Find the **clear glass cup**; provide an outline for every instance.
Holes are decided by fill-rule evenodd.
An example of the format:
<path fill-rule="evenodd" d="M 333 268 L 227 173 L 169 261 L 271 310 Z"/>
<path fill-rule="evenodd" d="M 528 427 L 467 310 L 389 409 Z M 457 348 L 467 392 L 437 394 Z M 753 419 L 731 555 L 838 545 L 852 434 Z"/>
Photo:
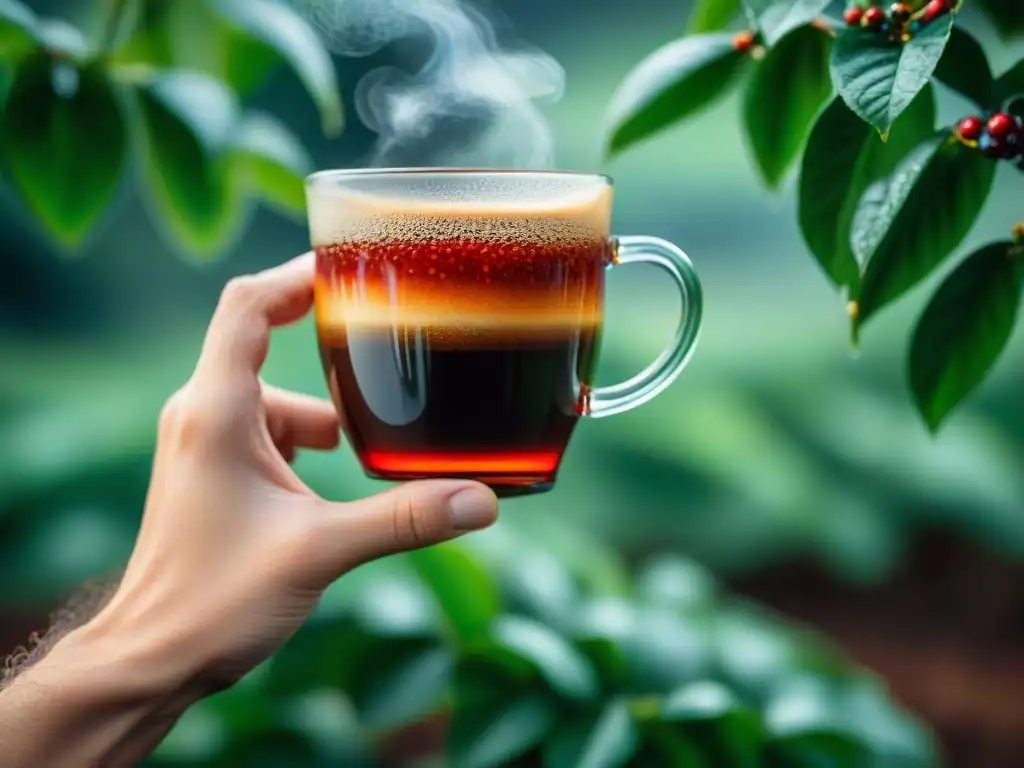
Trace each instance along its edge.
<path fill-rule="evenodd" d="M 319 171 L 306 180 L 311 241 L 316 252 L 315 315 L 321 361 L 345 434 L 368 476 L 389 480 L 452 477 L 478 478 L 504 497 L 550 490 L 577 421 L 583 417 L 600 418 L 633 409 L 661 393 L 682 372 L 697 342 L 702 312 L 702 289 L 686 253 L 664 239 L 611 235 L 612 181 L 607 176 L 562 172 L 447 169 L 370 169 Z M 647 369 L 619 385 L 592 386 L 603 324 L 605 278 L 608 271 L 634 262 L 656 265 L 680 291 L 682 310 L 673 341 Z"/>

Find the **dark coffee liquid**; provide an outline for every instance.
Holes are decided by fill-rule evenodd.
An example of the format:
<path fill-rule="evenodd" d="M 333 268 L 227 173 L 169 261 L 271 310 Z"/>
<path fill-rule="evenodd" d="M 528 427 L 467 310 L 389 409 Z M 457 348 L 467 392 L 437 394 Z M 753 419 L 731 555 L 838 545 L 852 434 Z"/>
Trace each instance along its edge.
<path fill-rule="evenodd" d="M 461 239 L 343 243 L 318 248 L 317 313 L 321 360 L 347 436 L 368 474 L 388 479 L 447 476 L 478 478 L 503 495 L 541 490 L 553 483 L 562 455 L 584 405 L 586 389 L 592 382 L 600 328 L 603 270 L 610 257 L 605 242 L 507 242 Z"/>

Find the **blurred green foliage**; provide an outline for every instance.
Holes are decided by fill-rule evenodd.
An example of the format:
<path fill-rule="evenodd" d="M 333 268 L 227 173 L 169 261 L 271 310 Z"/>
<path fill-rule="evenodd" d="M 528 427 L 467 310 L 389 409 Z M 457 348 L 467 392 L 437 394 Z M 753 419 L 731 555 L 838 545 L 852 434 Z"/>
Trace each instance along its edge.
<path fill-rule="evenodd" d="M 294 764 L 300 758 L 308 765 L 373 765 L 388 753 L 392 764 L 490 767 L 514 765 L 575 766 L 669 765 L 676 766 L 924 766 L 936 762 L 928 734 L 892 707 L 878 681 L 849 669 L 833 650 L 810 635 L 786 628 L 762 610 L 721 597 L 711 575 L 687 560 L 661 557 L 642 568 L 634 588 L 616 557 L 583 537 L 576 544 L 584 553 L 573 569 L 526 537 L 501 527 L 466 541 L 376 563 L 343 580 L 327 594 L 316 614 L 282 652 L 228 691 L 204 701 L 186 714 L 149 762 L 153 766 Z M 448 728 L 443 750 L 401 742 L 402 727 L 430 717 L 435 728 Z"/>
<path fill-rule="evenodd" d="M 343 113 L 334 64 L 312 27 L 288 6 L 273 0 L 200 0 L 184 3 L 161 0 L 110 0 L 105 37 L 95 45 L 70 23 L 41 18 L 18 0 L 5 0 L 0 7 L 0 60 L 13 70 L 3 112 L 3 144 L 12 182 L 27 207 L 66 250 L 78 248 L 112 202 L 132 157 L 141 171 L 150 211 L 171 243 L 192 259 L 221 254 L 238 235 L 251 201 L 262 200 L 290 215 L 301 217 L 305 210 L 301 183 L 313 166 L 301 142 L 273 115 L 244 113 L 238 102 L 266 77 L 275 63 L 288 63 L 320 108 L 324 133 L 336 136 L 343 128 Z"/>

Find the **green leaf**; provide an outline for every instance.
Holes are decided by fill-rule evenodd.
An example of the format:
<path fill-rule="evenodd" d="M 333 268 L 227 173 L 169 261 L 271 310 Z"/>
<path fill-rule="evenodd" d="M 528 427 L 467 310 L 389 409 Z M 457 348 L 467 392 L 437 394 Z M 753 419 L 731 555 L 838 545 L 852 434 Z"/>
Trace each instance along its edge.
<path fill-rule="evenodd" d="M 768 47 L 773 46 L 791 31 L 808 24 L 820 15 L 832 0 L 743 0 L 744 8 L 750 21 L 761 33 Z"/>
<path fill-rule="evenodd" d="M 503 616 L 495 622 L 491 633 L 495 643 L 532 664 L 556 693 L 568 699 L 583 700 L 597 697 L 599 690 L 598 676 L 587 658 L 579 653 L 570 642 L 553 630 L 538 622 L 518 616 Z"/>
<path fill-rule="evenodd" d="M 769 736 L 770 754 L 785 765 L 806 766 L 830 765 L 839 768 L 853 768 L 867 764 L 868 750 L 853 734 L 856 724 L 847 721 L 836 697 L 821 680 L 799 678 L 786 683 L 769 701 L 764 713 L 765 726 Z"/>
<path fill-rule="evenodd" d="M 415 655 L 404 664 L 384 674 L 382 670 L 373 670 L 373 685 L 364 695 L 359 708 L 362 722 L 372 729 L 388 729 L 396 727 L 428 713 L 437 706 L 447 689 L 454 664 L 454 652 L 448 648 L 436 648 Z"/>
<path fill-rule="evenodd" d="M 557 718 L 557 708 L 542 693 L 531 693 L 510 701 L 500 700 L 492 707 L 468 709 L 456 708 L 447 741 L 448 756 L 455 768 L 488 768 L 510 765 L 514 759 L 541 743 L 554 726 Z"/>
<path fill-rule="evenodd" d="M 612 642 L 625 662 L 627 680 L 624 688 L 632 693 L 645 694 L 667 693 L 685 681 L 704 672 L 711 661 L 707 638 L 696 622 L 685 620 L 676 609 L 656 605 L 638 606 L 619 599 L 602 598 L 588 603 L 577 617 L 574 639 L 579 643 L 602 639 Z"/>
<path fill-rule="evenodd" d="M 489 576 L 472 557 L 456 544 L 449 542 L 411 552 L 407 556 L 409 562 L 436 597 L 449 624 L 456 637 L 465 642 L 484 636 L 499 610 L 499 601 L 496 588 Z"/>
<path fill-rule="evenodd" d="M 200 72 L 224 82 L 240 96 L 247 96 L 261 84 L 274 66 L 282 63 L 281 56 L 267 44 L 228 22 L 206 2 L 174 3 L 167 0 L 140 0 L 137 4 L 137 18 L 131 34 L 113 55 L 112 60 L 116 68 L 139 65 L 164 69 L 179 69 Z"/>
<path fill-rule="evenodd" d="M 744 103 L 743 115 L 746 132 L 763 179 L 770 188 L 776 188 L 787 170 L 798 156 L 817 113 L 832 94 L 829 64 L 830 35 L 816 28 L 805 26 L 793 30 L 779 41 L 756 67 L 747 87 Z"/>
<path fill-rule="evenodd" d="M 619 699 L 611 702 L 600 712 L 581 716 L 569 724 L 560 726 L 555 736 L 548 742 L 544 754 L 545 765 L 551 768 L 618 768 L 629 765 L 638 745 L 637 729 L 627 705 Z"/>
<path fill-rule="evenodd" d="M 928 85 L 915 98 L 893 126 L 887 143 L 880 141 L 874 131 L 848 108 L 842 98 L 836 97 L 820 114 L 809 137 L 802 161 L 799 185 L 799 222 L 805 242 L 825 272 L 837 287 L 850 286 L 854 295 L 859 285 L 859 269 L 850 244 L 852 219 L 864 191 L 874 182 L 889 175 L 909 152 L 934 133 L 935 119 L 934 90 Z"/>
<path fill-rule="evenodd" d="M 1024 58 L 1000 76 L 996 81 L 993 87 L 993 105 L 1005 107 L 1007 102 L 1016 97 L 1024 95 Z"/>
<path fill-rule="evenodd" d="M 662 47 L 646 58 L 628 74 L 612 97 L 606 118 L 611 128 L 606 142 L 608 155 L 612 156 L 664 129 L 708 107 L 724 95 L 739 73 L 748 56 L 733 48 L 733 36 L 727 32 L 685 38 Z"/>
<path fill-rule="evenodd" d="M 700 34 L 719 31 L 725 28 L 739 15 L 741 8 L 740 0 L 697 0 L 690 14 L 686 31 L 690 34 Z"/>
<path fill-rule="evenodd" d="M 241 175 L 244 185 L 262 200 L 288 215 L 299 217 L 305 213 L 305 178 L 313 169 L 313 163 L 299 139 L 274 117 L 265 113 L 255 113 L 246 116 L 232 136 L 230 152 L 231 161 L 237 173 Z"/>
<path fill-rule="evenodd" d="M 1007 241 L 989 244 L 972 254 L 947 277 L 930 301 L 915 330 L 908 359 L 910 384 L 919 410 L 932 432 L 936 431 L 946 416 L 984 379 L 1006 346 L 1015 326 L 1021 289 L 1024 284 L 1024 254 Z"/>
<path fill-rule="evenodd" d="M 714 681 L 700 681 L 687 684 L 666 697 L 660 709 L 659 720 L 682 728 L 681 733 L 697 739 L 707 751 L 716 757 L 715 764 L 726 764 L 743 768 L 757 766 L 763 738 L 762 728 L 758 716 L 739 702 L 727 688 Z"/>
<path fill-rule="evenodd" d="M 158 74 L 137 87 L 140 116 L 145 139 L 144 177 L 151 202 L 169 237 L 189 254 L 208 257 L 220 252 L 236 232 L 239 219 L 239 202 L 233 180 L 225 161 L 225 153 L 237 121 L 237 105 L 231 93 L 215 80 L 199 73 L 174 72 Z"/>
<path fill-rule="evenodd" d="M 975 150 L 960 143 L 946 131 L 938 136 L 924 143 L 909 156 L 888 180 L 878 182 L 866 191 L 855 216 L 852 235 L 854 250 L 865 267 L 859 296 L 855 330 L 880 309 L 900 296 L 930 274 L 958 247 L 973 225 L 990 191 L 996 164 Z"/>
<path fill-rule="evenodd" d="M 102 70 L 95 66 L 79 68 L 69 62 L 56 61 L 42 53 L 23 60 L 17 71 L 4 111 L 4 147 L 12 179 L 29 209 L 63 246 L 72 247 L 79 245 L 112 200 L 122 175 L 126 145 L 126 126 L 112 87 Z"/>
<path fill-rule="evenodd" d="M 579 592 L 572 576 L 561 561 L 552 554 L 544 551 L 527 551 L 499 567 L 497 575 L 506 609 L 510 613 L 520 613 L 556 628 L 563 626 L 579 599 Z"/>
<path fill-rule="evenodd" d="M 975 4 L 988 16 L 999 34 L 1007 39 L 1024 33 L 1024 6 L 1017 0 L 975 0 Z"/>
<path fill-rule="evenodd" d="M 943 54 L 935 70 L 935 77 L 946 85 L 983 109 L 991 107 L 993 98 L 993 75 L 983 48 L 979 42 L 969 33 L 958 26 L 954 26 Z"/>
<path fill-rule="evenodd" d="M 699 609 L 711 605 L 716 597 L 717 587 L 713 576 L 705 567 L 690 559 L 670 555 L 657 557 L 645 565 L 637 578 L 637 593 L 639 598 L 650 603 L 680 609 Z"/>
<path fill-rule="evenodd" d="M 0 58 L 7 60 L 14 60 L 32 52 L 37 47 L 36 25 L 37 21 L 33 12 L 18 0 L 0 0 Z"/>
<path fill-rule="evenodd" d="M 872 125 L 885 137 L 896 120 L 928 82 L 942 56 L 953 25 L 953 14 L 946 14 L 924 27 L 906 43 L 890 42 L 886 36 L 867 29 L 847 28 L 839 36 L 833 48 L 831 62 L 832 78 L 841 97 L 856 114 Z"/>
<path fill-rule="evenodd" d="M 344 125 L 344 119 L 337 76 L 332 59 L 314 30 L 299 14 L 284 4 L 275 0 L 212 0 L 212 7 L 225 19 L 246 33 L 273 48 L 290 66 L 318 105 L 325 134 L 335 136 L 340 134 Z"/>

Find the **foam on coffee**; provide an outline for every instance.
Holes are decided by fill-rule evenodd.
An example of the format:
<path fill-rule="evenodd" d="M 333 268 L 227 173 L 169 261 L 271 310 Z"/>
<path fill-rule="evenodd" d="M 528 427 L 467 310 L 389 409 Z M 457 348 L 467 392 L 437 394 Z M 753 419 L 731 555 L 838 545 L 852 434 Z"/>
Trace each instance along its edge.
<path fill-rule="evenodd" d="M 322 337 L 352 327 L 375 328 L 414 326 L 430 329 L 436 341 L 466 342 L 496 335 L 558 333 L 600 324 L 603 268 L 611 257 L 609 244 L 610 188 L 589 181 L 585 187 L 531 196 L 529 185 L 517 190 L 506 181 L 489 191 L 484 176 L 476 189 L 464 190 L 464 198 L 420 188 L 414 200 L 332 187 L 312 190 L 308 204 L 312 238 L 317 251 L 316 316 Z"/>

